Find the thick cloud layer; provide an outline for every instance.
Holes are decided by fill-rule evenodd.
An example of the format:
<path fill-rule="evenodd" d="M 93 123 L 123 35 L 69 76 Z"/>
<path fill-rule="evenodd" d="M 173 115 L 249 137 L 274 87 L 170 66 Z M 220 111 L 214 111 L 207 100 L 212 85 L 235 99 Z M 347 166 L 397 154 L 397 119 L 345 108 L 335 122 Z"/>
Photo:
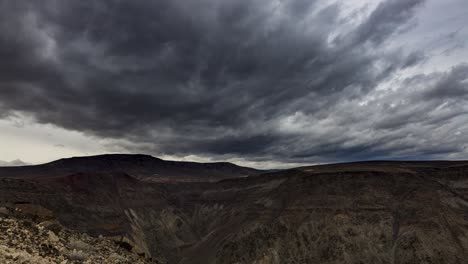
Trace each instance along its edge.
<path fill-rule="evenodd" d="M 310 0 L 264 1 L 239 0 L 234 1 L 197 0 L 125 1 L 113 0 L 87 1 L 0 1 L 0 110 L 3 117 L 18 112 L 34 116 L 37 122 L 51 124 L 103 138 L 114 139 L 124 148 L 130 151 L 180 156 L 194 155 L 218 158 L 242 157 L 253 161 L 272 160 L 279 162 L 307 162 L 385 158 L 399 158 L 466 157 L 468 96 L 468 65 L 460 65 L 442 72 L 408 74 L 428 58 L 423 50 L 413 50 L 390 44 L 391 39 L 406 31 L 414 22 L 414 14 L 424 4 L 424 0 L 387 0 L 377 5 L 373 11 L 346 12 L 341 4 Z"/>

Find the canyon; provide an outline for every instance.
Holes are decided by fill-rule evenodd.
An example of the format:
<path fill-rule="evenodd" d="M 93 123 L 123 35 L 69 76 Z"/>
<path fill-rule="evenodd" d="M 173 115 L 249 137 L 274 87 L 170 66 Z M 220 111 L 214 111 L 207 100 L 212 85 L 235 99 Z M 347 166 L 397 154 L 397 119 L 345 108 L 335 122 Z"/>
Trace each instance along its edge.
<path fill-rule="evenodd" d="M 468 161 L 375 161 L 309 166 L 277 171 L 262 171 L 226 163 L 199 163 L 167 161 L 144 155 L 105 155 L 65 159 L 43 165 L 0 168 L 0 206 L 21 211 L 32 218 L 51 213 L 64 228 L 96 237 L 117 238 L 131 246 L 131 251 L 154 263 L 381 263 L 464 263 L 468 257 Z"/>

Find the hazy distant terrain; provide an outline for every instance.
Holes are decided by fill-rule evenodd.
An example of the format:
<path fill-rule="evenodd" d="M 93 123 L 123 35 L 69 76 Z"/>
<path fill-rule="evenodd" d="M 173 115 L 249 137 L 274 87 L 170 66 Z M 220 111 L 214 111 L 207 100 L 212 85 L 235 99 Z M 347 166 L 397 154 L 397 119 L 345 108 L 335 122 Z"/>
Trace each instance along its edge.
<path fill-rule="evenodd" d="M 30 165 L 22 161 L 17 159 L 18 160 L 14 160 L 9 162 L 0 160 L 0 167 L 15 166 L 21 166 Z"/>
<path fill-rule="evenodd" d="M 30 174 L 25 177 L 13 176 L 9 170 L 0 169 L 0 204 L 12 207 L 27 204 L 37 204 L 51 210 L 63 226 L 95 236 L 123 236 L 133 247 L 133 251 L 152 258 L 156 263 L 464 263 L 468 256 L 468 162 L 431 161 L 425 162 L 386 162 L 382 161 L 314 166 L 249 176 L 239 176 L 213 182 L 214 173 L 207 178 L 201 173 L 192 175 L 191 181 L 170 180 L 158 181 L 143 177 L 136 177 L 123 170 L 117 172 L 114 165 L 105 173 L 105 165 L 97 172 L 86 171 L 52 175 Z M 87 164 L 127 164 L 135 171 L 146 171 L 144 167 L 136 170 L 137 165 L 150 157 L 141 156 L 98 156 L 56 162 L 65 173 L 67 166 L 78 168 Z M 197 170 L 209 167 L 209 171 L 217 170 L 221 176 L 240 168 L 223 163 L 219 166 L 198 164 Z M 192 165 L 176 162 L 183 171 L 193 170 Z M 29 167 L 22 167 L 25 172 L 30 173 Z M 194 181 L 195 176 L 205 180 Z"/>

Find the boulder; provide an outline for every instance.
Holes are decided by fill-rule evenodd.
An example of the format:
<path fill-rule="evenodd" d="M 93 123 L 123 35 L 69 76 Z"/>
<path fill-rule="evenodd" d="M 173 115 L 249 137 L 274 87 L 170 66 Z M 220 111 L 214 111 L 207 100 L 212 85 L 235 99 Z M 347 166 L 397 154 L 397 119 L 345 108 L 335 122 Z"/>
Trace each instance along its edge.
<path fill-rule="evenodd" d="M 43 228 L 51 231 L 55 233 L 56 234 L 57 234 L 64 228 L 56 221 L 44 221 L 39 224 L 39 225 L 43 227 Z"/>
<path fill-rule="evenodd" d="M 5 207 L 0 207 L 0 216 L 8 216 L 10 215 L 10 211 Z"/>

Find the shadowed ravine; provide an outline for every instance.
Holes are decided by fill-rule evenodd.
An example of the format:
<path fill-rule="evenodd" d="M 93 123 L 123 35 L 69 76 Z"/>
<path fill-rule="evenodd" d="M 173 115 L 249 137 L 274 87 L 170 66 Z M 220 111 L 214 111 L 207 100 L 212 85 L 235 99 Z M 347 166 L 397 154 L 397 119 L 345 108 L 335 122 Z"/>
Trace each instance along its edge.
<path fill-rule="evenodd" d="M 366 162 L 306 167 L 246 177 L 239 172 L 234 178 L 214 180 L 215 174 L 210 175 L 210 181 L 192 181 L 172 179 L 161 182 L 124 170 L 107 172 L 103 169 L 96 173 L 75 171 L 65 175 L 58 173 L 49 177 L 28 171 L 27 177 L 3 173 L 4 169 L 0 169 L 0 201 L 2 205 L 33 204 L 50 209 L 64 226 L 96 236 L 122 236 L 133 244 L 133 250 L 152 258 L 155 263 L 463 263 L 468 257 L 468 162 L 434 162 Z M 223 168 L 214 168 L 224 175 Z"/>

